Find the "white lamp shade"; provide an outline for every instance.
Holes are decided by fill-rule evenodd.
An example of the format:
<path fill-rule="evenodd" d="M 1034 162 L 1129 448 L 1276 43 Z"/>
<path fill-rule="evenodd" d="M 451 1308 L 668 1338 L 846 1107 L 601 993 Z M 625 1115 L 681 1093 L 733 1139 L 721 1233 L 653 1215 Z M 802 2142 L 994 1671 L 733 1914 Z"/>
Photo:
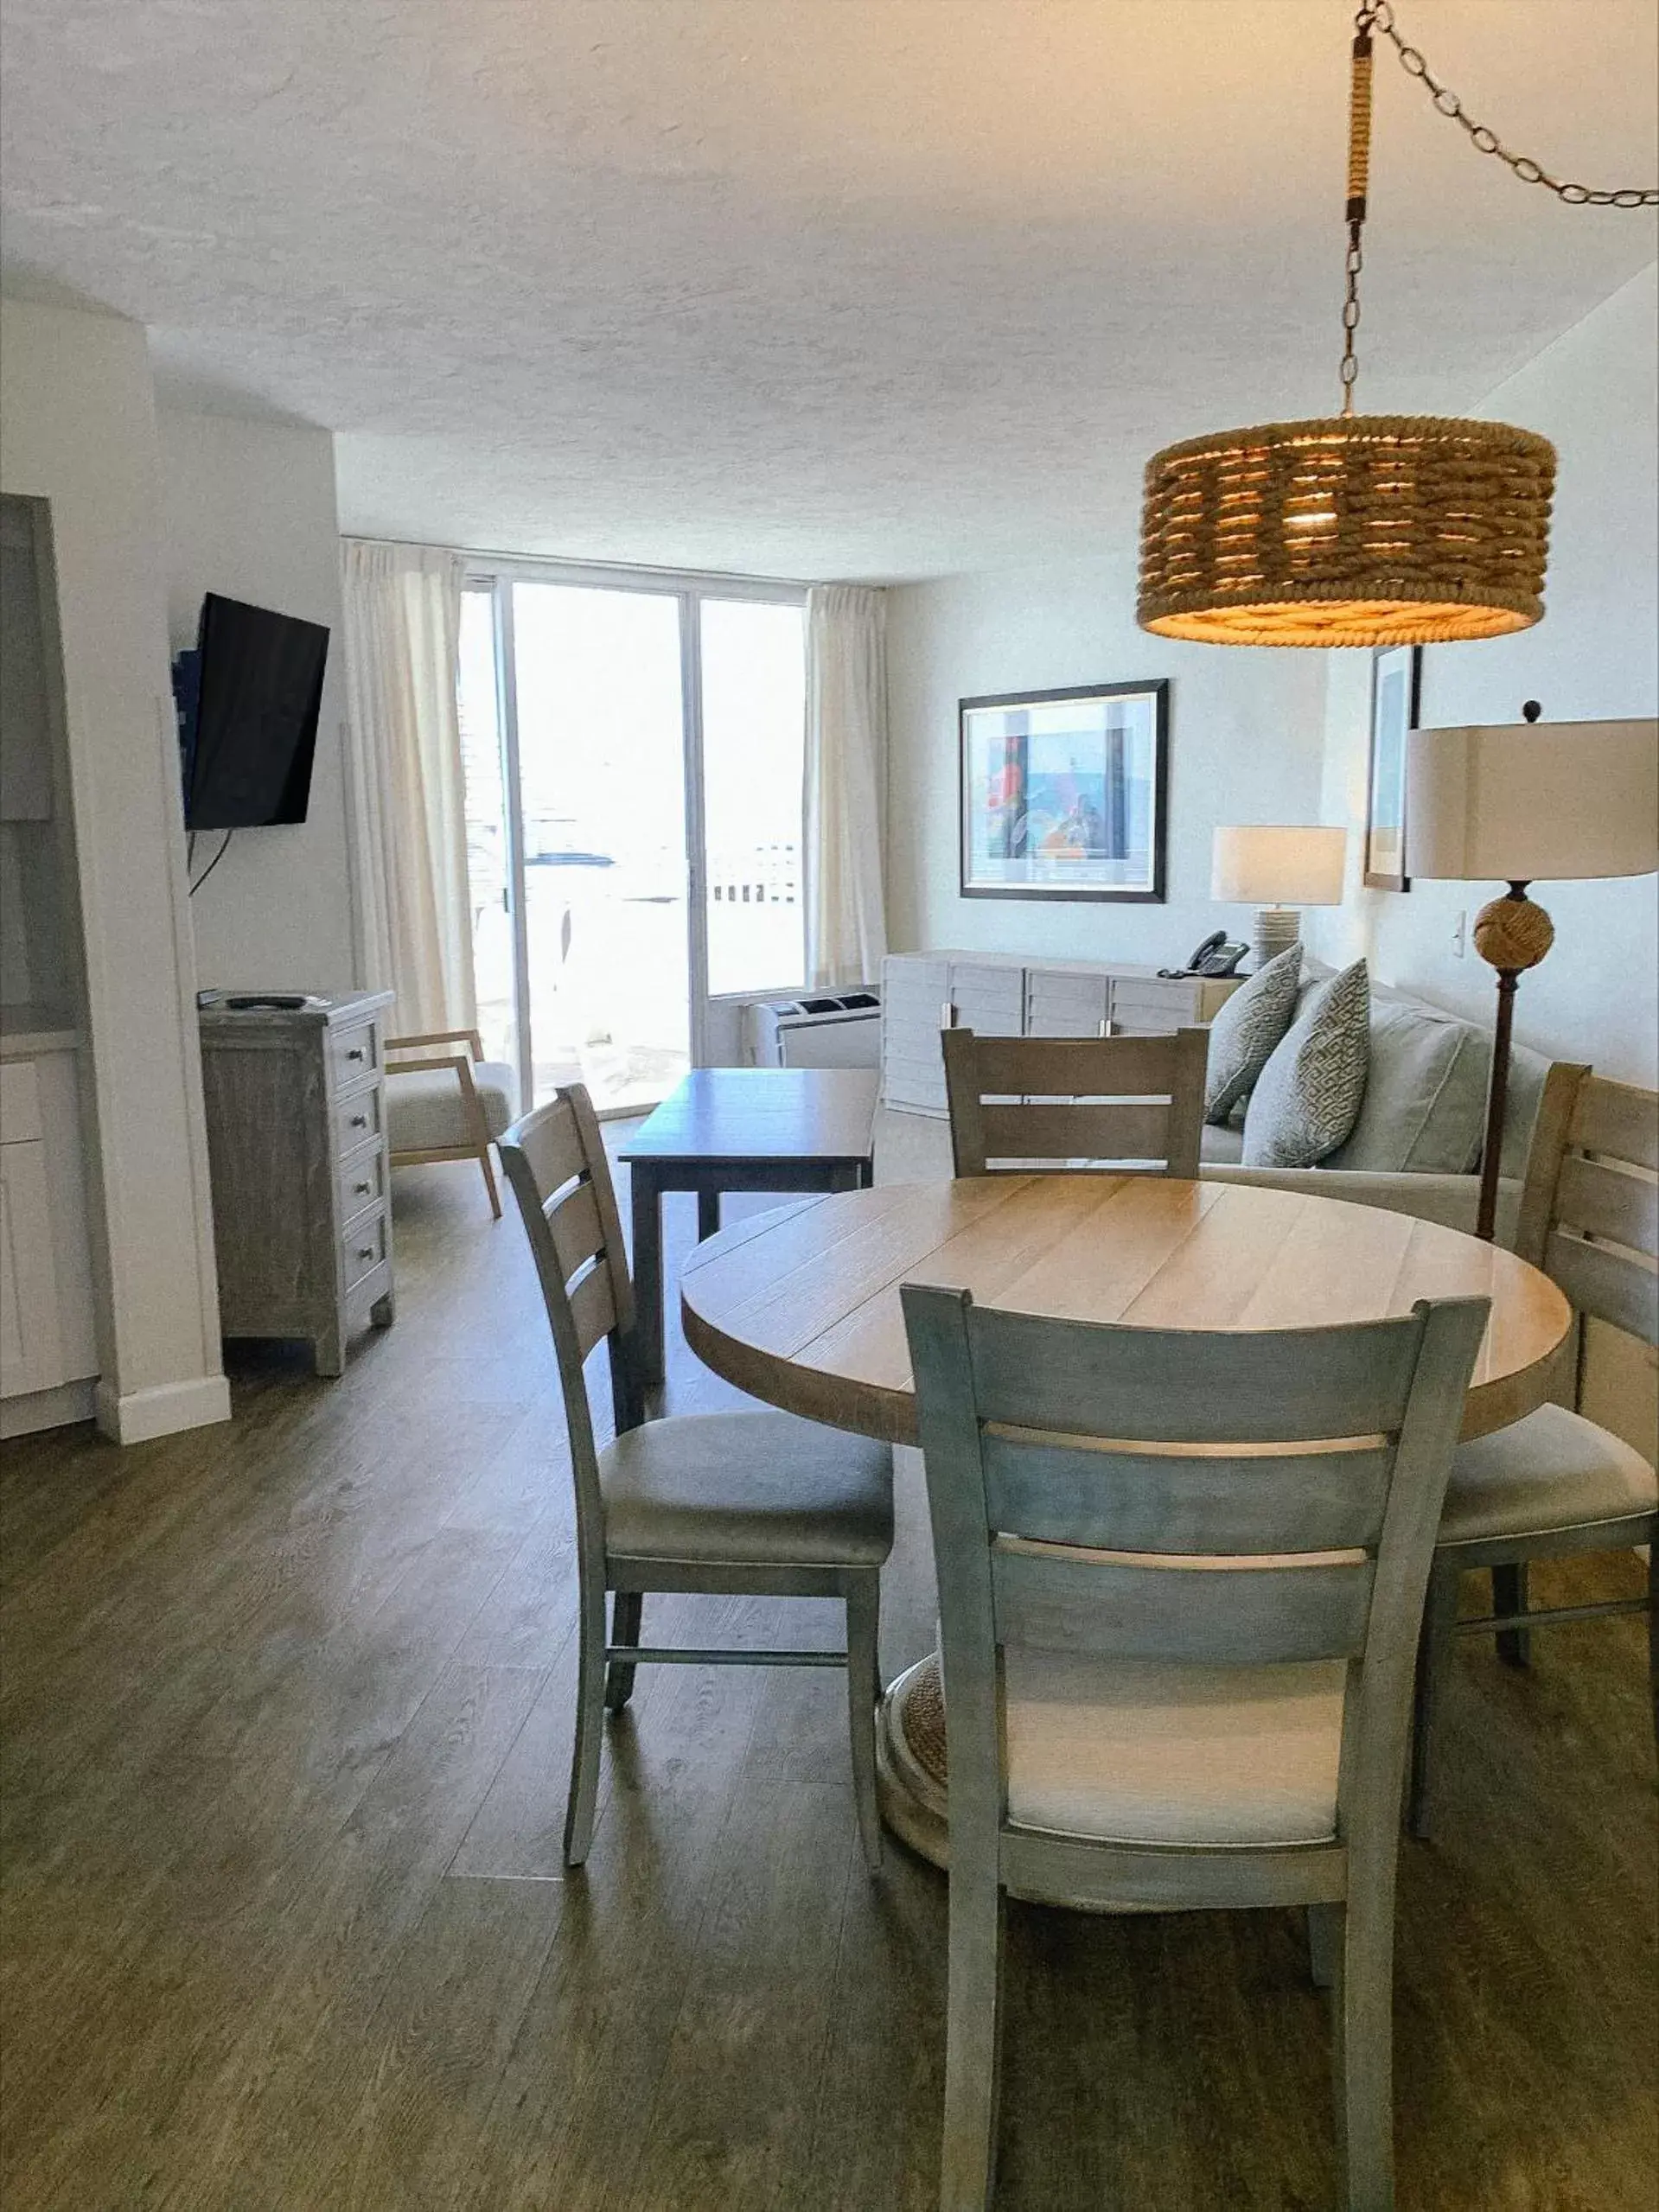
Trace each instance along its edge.
<path fill-rule="evenodd" d="M 1646 874 L 1659 868 L 1659 720 L 1632 720 L 1458 727 L 1408 733 L 1406 865 L 1413 877 L 1515 881 L 1589 879 Z"/>
<path fill-rule="evenodd" d="M 1272 903 L 1301 907 L 1339 905 L 1342 900 L 1347 833 L 1343 828 L 1316 826 L 1252 826 L 1220 827 L 1214 832 L 1211 896 L 1220 901 L 1252 904 Z"/>

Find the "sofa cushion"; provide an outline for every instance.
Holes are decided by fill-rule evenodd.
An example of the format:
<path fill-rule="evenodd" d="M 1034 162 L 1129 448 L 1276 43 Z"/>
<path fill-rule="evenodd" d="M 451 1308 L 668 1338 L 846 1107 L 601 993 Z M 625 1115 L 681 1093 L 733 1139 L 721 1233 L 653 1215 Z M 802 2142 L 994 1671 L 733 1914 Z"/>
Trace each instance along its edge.
<path fill-rule="evenodd" d="M 1360 1113 L 1350 1135 L 1323 1163 L 1329 1168 L 1374 1171 L 1469 1172 L 1477 1165 L 1481 1148 L 1490 1058 L 1490 1044 L 1472 1027 L 1448 1013 L 1407 1000 L 1377 1000 L 1370 1006 L 1369 1072 Z"/>
<path fill-rule="evenodd" d="M 1247 1099 L 1271 1054 L 1290 1027 L 1296 1008 L 1302 955 L 1299 942 L 1272 958 L 1221 1006 L 1209 1027 L 1204 1118 L 1210 1125 L 1225 1126 L 1236 1106 Z"/>
<path fill-rule="evenodd" d="M 1247 1166 L 1309 1167 L 1324 1159 L 1348 1138 L 1359 1116 L 1365 1089 L 1369 1056 L 1369 998 L 1366 963 L 1362 959 L 1317 986 L 1258 1077 L 1247 1111 L 1241 1160 Z"/>
<path fill-rule="evenodd" d="M 1243 1138 L 1241 1126 L 1229 1125 L 1224 1127 L 1206 1124 L 1201 1131 L 1201 1163 L 1220 1165 L 1238 1165 L 1241 1161 Z"/>

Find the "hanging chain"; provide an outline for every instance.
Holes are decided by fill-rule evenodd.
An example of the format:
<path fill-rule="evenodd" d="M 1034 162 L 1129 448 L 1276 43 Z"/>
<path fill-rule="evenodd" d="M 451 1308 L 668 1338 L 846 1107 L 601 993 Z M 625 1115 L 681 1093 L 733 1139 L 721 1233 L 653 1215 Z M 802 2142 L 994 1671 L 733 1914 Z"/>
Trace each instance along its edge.
<path fill-rule="evenodd" d="M 1659 188 L 1592 188 L 1550 175 L 1536 160 L 1511 152 L 1489 127 L 1477 123 L 1465 112 L 1459 96 L 1435 79 L 1420 51 L 1406 42 L 1397 26 L 1392 0 L 1366 0 L 1359 10 L 1356 25 L 1362 35 L 1373 28 L 1392 41 L 1406 72 L 1425 84 L 1439 112 L 1458 122 L 1478 151 L 1499 158 L 1524 182 L 1542 186 L 1566 204 L 1631 208 L 1659 205 Z"/>
<path fill-rule="evenodd" d="M 1345 215 L 1349 240 L 1344 259 L 1343 347 L 1340 367 L 1343 417 L 1353 416 L 1358 368 L 1356 335 L 1361 317 L 1359 280 L 1363 268 L 1362 231 L 1366 218 L 1372 108 L 1373 30 L 1381 33 L 1393 43 L 1407 73 L 1420 80 L 1430 92 L 1436 111 L 1457 121 L 1479 151 L 1497 156 L 1524 182 L 1543 185 L 1566 204 L 1628 208 L 1659 205 L 1659 188 L 1596 189 L 1554 178 L 1535 160 L 1510 152 L 1489 127 L 1476 123 L 1465 113 L 1459 97 L 1433 77 L 1420 51 L 1406 42 L 1397 27 L 1392 0 L 1362 0 L 1356 16 L 1351 61 L 1348 187 Z"/>
<path fill-rule="evenodd" d="M 1340 367 L 1343 417 L 1353 415 L 1358 367 L 1356 336 L 1360 319 L 1359 280 L 1363 266 L 1362 229 L 1366 219 L 1372 105 L 1372 43 L 1367 9 L 1362 6 L 1352 47 L 1348 177 L 1346 210 L 1348 243 L 1344 261 L 1345 284 L 1342 319 L 1344 345 Z"/>

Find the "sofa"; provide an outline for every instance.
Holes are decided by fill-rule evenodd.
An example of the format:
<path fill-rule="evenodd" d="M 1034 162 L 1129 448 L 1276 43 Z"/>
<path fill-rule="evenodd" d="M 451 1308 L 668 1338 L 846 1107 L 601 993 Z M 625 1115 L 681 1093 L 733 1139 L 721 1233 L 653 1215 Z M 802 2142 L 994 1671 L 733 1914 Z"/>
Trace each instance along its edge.
<path fill-rule="evenodd" d="M 1370 1056 L 1365 1094 L 1357 1125 L 1346 1142 L 1317 1167 L 1292 1169 L 1241 1166 L 1242 1113 L 1228 1126 L 1204 1128 L 1201 1173 L 1205 1178 L 1298 1190 L 1381 1207 L 1464 1230 L 1474 1228 L 1490 1057 L 1490 1034 L 1437 1006 L 1371 980 Z M 1512 1055 L 1504 1119 L 1497 1222 L 1498 1241 L 1510 1242 L 1531 1134 L 1548 1061 L 1519 1046 Z M 1298 1005 L 1330 970 L 1308 959 Z"/>

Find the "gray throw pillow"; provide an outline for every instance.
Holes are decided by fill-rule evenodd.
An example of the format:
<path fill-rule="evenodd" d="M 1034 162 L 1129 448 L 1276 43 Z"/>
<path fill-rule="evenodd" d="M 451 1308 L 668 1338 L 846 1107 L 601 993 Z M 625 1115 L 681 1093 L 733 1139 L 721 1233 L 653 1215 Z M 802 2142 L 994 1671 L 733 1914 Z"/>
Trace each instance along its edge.
<path fill-rule="evenodd" d="M 1413 1001 L 1377 999 L 1371 1007 L 1369 1072 L 1362 1111 L 1348 1139 L 1324 1163 L 1332 1170 L 1464 1173 L 1476 1167 L 1481 1148 L 1490 1055 L 1490 1044 L 1471 1025 Z"/>
<path fill-rule="evenodd" d="M 1299 1167 L 1314 1165 L 1346 1140 L 1358 1119 L 1365 1091 L 1369 1064 L 1369 993 L 1367 965 L 1361 959 L 1316 988 L 1261 1072 L 1251 1096 L 1244 1128 L 1242 1162 L 1245 1166 Z"/>
<path fill-rule="evenodd" d="M 1299 942 L 1276 955 L 1227 999 L 1210 1023 L 1204 1119 L 1210 1125 L 1225 1126 L 1236 1106 L 1248 1096 L 1268 1059 L 1288 1030 L 1295 1011 L 1302 957 Z"/>

